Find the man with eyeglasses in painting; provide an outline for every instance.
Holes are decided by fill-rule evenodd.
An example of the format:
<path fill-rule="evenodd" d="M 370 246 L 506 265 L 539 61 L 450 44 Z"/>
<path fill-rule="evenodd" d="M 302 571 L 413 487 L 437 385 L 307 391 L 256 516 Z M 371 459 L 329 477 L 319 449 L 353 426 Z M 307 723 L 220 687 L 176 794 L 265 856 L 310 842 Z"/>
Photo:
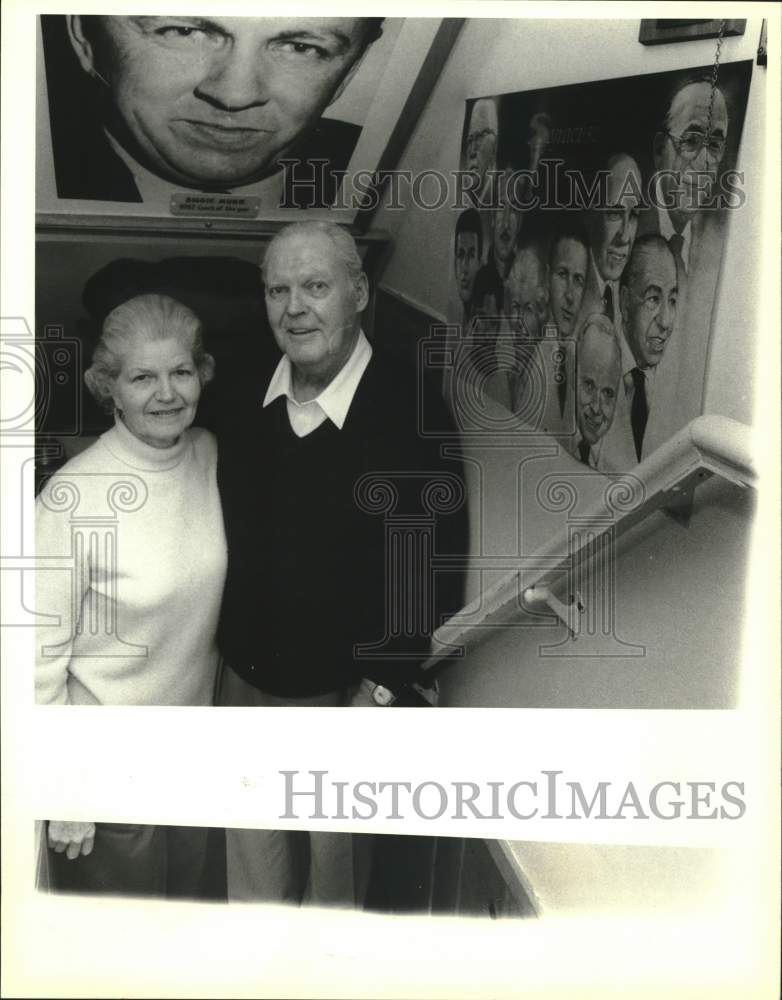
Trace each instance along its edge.
<path fill-rule="evenodd" d="M 692 270 L 699 215 L 708 208 L 718 169 L 724 155 L 729 123 L 727 105 L 723 93 L 706 78 L 686 80 L 673 94 L 661 126 L 653 140 L 653 156 L 655 169 L 654 188 L 654 223 L 649 230 L 659 232 L 667 241 L 676 260 L 680 283 L 684 283 Z"/>

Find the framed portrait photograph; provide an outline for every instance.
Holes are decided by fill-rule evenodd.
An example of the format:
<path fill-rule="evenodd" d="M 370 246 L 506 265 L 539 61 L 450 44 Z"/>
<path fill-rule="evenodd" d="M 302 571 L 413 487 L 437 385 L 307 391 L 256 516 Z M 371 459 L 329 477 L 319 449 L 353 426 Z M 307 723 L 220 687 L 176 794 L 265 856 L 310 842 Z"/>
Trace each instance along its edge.
<path fill-rule="evenodd" d="M 305 210 L 351 224 L 381 160 L 387 164 L 390 141 L 400 130 L 412 129 L 424 98 L 420 76 L 433 48 L 445 59 L 441 34 L 444 19 L 330 18 L 181 17 L 47 14 L 40 16 L 37 67 L 37 212 L 64 218 L 74 215 L 293 221 Z M 346 175 L 354 182 L 343 192 Z M 424 76 L 434 86 L 431 68 Z"/>

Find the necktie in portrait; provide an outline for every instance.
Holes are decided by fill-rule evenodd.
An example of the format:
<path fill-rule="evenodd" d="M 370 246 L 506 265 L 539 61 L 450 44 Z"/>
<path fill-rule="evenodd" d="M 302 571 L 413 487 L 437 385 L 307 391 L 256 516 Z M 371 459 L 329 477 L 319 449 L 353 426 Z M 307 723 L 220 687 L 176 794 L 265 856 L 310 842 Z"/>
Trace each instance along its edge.
<path fill-rule="evenodd" d="M 613 294 L 611 286 L 607 282 L 603 294 L 603 312 L 611 321 L 613 323 L 615 318 L 614 307 Z"/>
<path fill-rule="evenodd" d="M 642 445 L 648 417 L 648 407 L 646 393 L 646 380 L 643 371 L 636 366 L 631 372 L 634 388 L 631 410 L 631 424 L 637 459 L 641 460 Z"/>

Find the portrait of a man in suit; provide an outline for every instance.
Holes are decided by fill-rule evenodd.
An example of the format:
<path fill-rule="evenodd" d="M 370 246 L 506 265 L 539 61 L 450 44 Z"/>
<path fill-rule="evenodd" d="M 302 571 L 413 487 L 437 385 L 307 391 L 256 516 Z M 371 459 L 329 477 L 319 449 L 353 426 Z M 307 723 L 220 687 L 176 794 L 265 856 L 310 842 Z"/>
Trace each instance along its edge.
<path fill-rule="evenodd" d="M 588 223 L 590 250 L 587 282 L 581 306 L 580 320 L 596 312 L 602 312 L 615 324 L 619 313 L 618 293 L 620 278 L 630 256 L 638 227 L 640 199 L 642 188 L 641 173 L 635 160 L 624 152 L 611 157 L 606 164 L 605 202 L 588 212 Z"/>
<path fill-rule="evenodd" d="M 166 196 L 166 191 L 189 190 L 258 196 L 276 208 L 281 202 L 289 170 L 281 169 L 282 160 L 299 161 L 308 180 L 314 174 L 308 160 L 324 160 L 327 166 L 318 191 L 308 190 L 310 207 L 332 201 L 336 181 L 331 175 L 346 168 L 361 131 L 359 126 L 322 117 L 350 80 L 370 44 L 381 32 L 382 18 L 298 18 L 111 16 L 42 17 L 58 197 L 126 201 L 152 201 Z"/>
<path fill-rule="evenodd" d="M 678 284 L 676 263 L 667 242 L 659 235 L 647 234 L 637 240 L 621 282 L 620 297 L 622 332 L 619 336 L 621 354 L 622 391 L 614 425 L 605 446 L 605 452 L 613 468 L 626 470 L 649 453 L 644 447 L 647 424 L 661 390 L 660 367 L 675 329 L 678 304 Z"/>
<path fill-rule="evenodd" d="M 657 216 L 649 230 L 658 232 L 668 241 L 682 276 L 689 274 L 694 227 L 698 213 L 708 206 L 719 167 L 725 152 L 729 121 L 726 100 L 719 87 L 712 88 L 710 81 L 703 79 L 688 80 L 674 92 L 660 128 L 654 137 L 653 152 L 655 170 L 654 207 Z"/>
<path fill-rule="evenodd" d="M 496 103 L 494 99 L 479 99 L 473 104 L 463 150 L 463 169 L 477 174 L 480 181 L 474 193 L 479 200 L 485 195 L 490 181 L 490 173 L 496 168 L 496 155 L 498 131 L 498 121 Z"/>
<path fill-rule="evenodd" d="M 528 242 L 517 250 L 505 286 L 505 310 L 511 337 L 512 348 L 515 358 L 514 368 L 509 374 L 510 409 L 529 422 L 531 415 L 528 411 L 529 398 L 526 389 L 529 369 L 547 312 L 547 271 L 545 257 L 538 243 Z"/>
<path fill-rule="evenodd" d="M 549 257 L 549 322 L 555 325 L 560 336 L 570 336 L 581 305 L 586 281 L 588 262 L 588 251 L 584 240 L 577 231 L 558 234 L 552 242 Z"/>
<path fill-rule="evenodd" d="M 458 216 L 454 237 L 454 271 L 458 294 L 463 306 L 463 318 L 466 325 L 472 317 L 474 304 L 473 297 L 477 274 L 480 268 L 483 244 L 483 231 L 480 216 L 476 209 L 471 208 L 464 211 Z"/>
<path fill-rule="evenodd" d="M 620 348 L 611 324 L 603 314 L 596 314 L 588 318 L 579 338 L 577 353 L 576 421 L 577 427 L 574 454 L 584 465 L 601 470 L 605 467 L 601 461 L 601 444 L 613 422 L 618 397 L 621 369 Z"/>

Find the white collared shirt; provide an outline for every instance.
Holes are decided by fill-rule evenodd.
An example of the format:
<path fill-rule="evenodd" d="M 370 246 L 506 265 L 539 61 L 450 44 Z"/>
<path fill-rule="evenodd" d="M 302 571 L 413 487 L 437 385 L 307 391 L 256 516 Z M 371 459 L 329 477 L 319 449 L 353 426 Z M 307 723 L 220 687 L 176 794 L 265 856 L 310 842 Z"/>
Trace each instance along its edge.
<path fill-rule="evenodd" d="M 160 178 L 135 160 L 117 141 L 107 130 L 106 136 L 113 150 L 122 160 L 131 172 L 143 202 L 156 206 L 167 212 L 170 210 L 170 199 L 173 194 L 193 193 L 192 189 Z M 224 193 L 244 197 L 259 197 L 266 208 L 277 208 L 282 200 L 283 188 L 283 174 L 281 170 L 262 180 L 245 185 L 227 187 Z"/>
<path fill-rule="evenodd" d="M 263 401 L 263 407 L 267 406 L 280 396 L 286 396 L 288 418 L 294 433 L 299 437 L 304 437 L 312 432 L 329 418 L 338 429 L 342 429 L 358 386 L 372 356 L 372 347 L 361 329 L 356 342 L 348 360 L 328 386 L 314 399 L 303 403 L 296 400 L 293 392 L 291 363 L 286 354 L 282 357 L 273 375 Z"/>
<path fill-rule="evenodd" d="M 664 206 L 659 176 L 655 183 L 655 189 L 660 235 L 668 242 L 677 231 L 673 225 L 668 210 Z M 692 234 L 692 223 L 688 221 L 681 233 L 683 242 L 681 252 L 681 256 L 685 266 L 685 270 L 689 273 L 689 257 Z"/>

